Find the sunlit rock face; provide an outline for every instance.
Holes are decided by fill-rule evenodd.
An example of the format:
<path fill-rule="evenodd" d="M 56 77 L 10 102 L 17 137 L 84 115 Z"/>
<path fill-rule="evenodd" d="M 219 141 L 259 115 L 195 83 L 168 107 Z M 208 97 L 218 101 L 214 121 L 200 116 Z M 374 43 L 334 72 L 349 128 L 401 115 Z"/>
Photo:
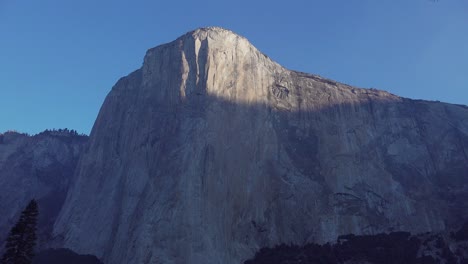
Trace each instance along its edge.
<path fill-rule="evenodd" d="M 66 193 L 73 179 L 74 171 L 80 155 L 87 141 L 87 137 L 65 132 L 50 131 L 33 136 L 12 132 L 0 134 L 0 217 L 0 253 L 4 250 L 3 244 L 10 230 L 18 220 L 20 213 L 24 209 L 31 199 L 37 199 L 39 208 L 38 229 L 38 248 L 42 248 L 50 238 L 53 225 L 66 197 Z"/>
<path fill-rule="evenodd" d="M 238 263 L 252 256 L 258 248 L 277 244 L 334 241 L 338 235 L 350 233 L 365 234 L 393 230 L 408 230 L 414 232 L 445 229 L 461 222 L 467 216 L 468 178 L 468 107 L 462 106 L 406 99 L 382 91 L 356 88 L 313 75 L 287 70 L 260 52 L 244 38 L 221 28 L 204 28 L 188 33 L 173 42 L 148 50 L 141 68 L 118 81 L 105 100 L 91 134 L 89 148 L 78 164 L 77 178 L 53 231 L 63 245 L 83 254 L 93 254 L 103 259 L 105 263 Z"/>

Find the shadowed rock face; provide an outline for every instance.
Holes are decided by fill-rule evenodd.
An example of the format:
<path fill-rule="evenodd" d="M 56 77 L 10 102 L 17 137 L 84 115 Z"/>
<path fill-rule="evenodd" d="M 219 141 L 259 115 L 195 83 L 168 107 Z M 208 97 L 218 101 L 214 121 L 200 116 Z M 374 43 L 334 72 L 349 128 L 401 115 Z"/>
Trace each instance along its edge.
<path fill-rule="evenodd" d="M 221 28 L 204 28 L 189 33 L 172 42 L 149 50 L 140 69 L 119 80 L 107 97 L 92 130 L 88 152 L 84 154 L 78 166 L 77 179 L 54 228 L 54 232 L 64 246 L 81 253 L 94 254 L 108 263 L 238 263 L 253 256 L 257 248 L 279 244 L 334 241 L 339 235 L 351 233 L 364 234 L 395 230 L 418 232 L 444 229 L 459 225 L 468 212 L 468 156 L 468 107 L 407 99 L 382 91 L 355 88 L 313 75 L 287 70 L 271 60 L 252 46 L 246 39 Z"/>
<path fill-rule="evenodd" d="M 32 136 L 11 132 L 0 134 L 0 244 L 0 253 L 4 250 L 3 244 L 11 228 L 17 221 L 20 214 L 31 199 L 37 199 L 39 208 L 38 229 L 38 247 L 41 248 L 49 240 L 54 222 L 64 202 L 69 185 L 72 181 L 75 168 L 81 153 L 87 140 L 87 136 L 80 136 L 65 132 L 55 132 L 51 131 Z"/>
<path fill-rule="evenodd" d="M 33 260 L 32 264 L 65 264 L 63 263 L 70 264 L 104 264 L 94 256 L 88 255 L 80 255 L 68 249 L 59 248 L 61 249 L 48 249 L 37 253 Z"/>

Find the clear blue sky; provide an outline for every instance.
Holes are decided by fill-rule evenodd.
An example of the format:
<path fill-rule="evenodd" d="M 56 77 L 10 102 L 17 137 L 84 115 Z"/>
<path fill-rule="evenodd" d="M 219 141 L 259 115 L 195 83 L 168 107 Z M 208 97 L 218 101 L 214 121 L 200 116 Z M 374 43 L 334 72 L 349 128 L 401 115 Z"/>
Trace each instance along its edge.
<path fill-rule="evenodd" d="M 203 26 L 221 26 L 232 30 L 246 37 L 260 50 L 287 68 L 316 74 L 355 86 L 383 89 L 404 97 L 468 104 L 468 0 L 462 0 L 357 0 L 259 1 L 251 0 L 221 1 L 183 1 L 33 0 L 0 0 L 0 132 L 11 129 L 34 134 L 48 128 L 64 128 L 75 129 L 82 133 L 89 133 L 105 96 L 119 78 L 140 67 L 146 50 L 157 45 L 171 41 L 188 31 Z"/>

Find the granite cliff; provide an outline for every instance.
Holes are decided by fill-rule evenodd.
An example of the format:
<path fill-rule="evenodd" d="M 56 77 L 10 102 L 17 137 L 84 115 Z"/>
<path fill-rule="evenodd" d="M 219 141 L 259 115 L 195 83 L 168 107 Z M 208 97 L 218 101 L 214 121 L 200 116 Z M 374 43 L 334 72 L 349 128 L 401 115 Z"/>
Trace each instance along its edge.
<path fill-rule="evenodd" d="M 468 216 L 468 108 L 464 106 L 408 99 L 373 89 L 361 89 L 309 74 L 288 70 L 261 53 L 244 38 L 222 28 L 203 28 L 188 33 L 170 43 L 148 50 L 141 68 L 118 81 L 106 98 L 90 135 L 89 146 L 77 165 L 76 180 L 54 227 L 55 242 L 82 254 L 94 254 L 107 263 L 239 263 L 253 256 L 257 249 L 284 243 L 304 244 L 310 242 L 335 241 L 340 234 L 369 234 L 391 231 L 410 231 L 414 233 L 443 230 L 459 226 Z"/>
<path fill-rule="evenodd" d="M 73 180 L 74 171 L 79 157 L 87 141 L 87 136 L 82 136 L 66 131 L 46 131 L 34 136 L 13 132 L 0 133 L 0 216 L 0 253 L 4 250 L 3 244 L 9 231 L 16 222 L 21 212 L 31 199 L 36 199 L 39 205 L 38 234 L 38 248 L 42 248 L 49 241 L 53 225 L 66 197 L 69 186 Z"/>

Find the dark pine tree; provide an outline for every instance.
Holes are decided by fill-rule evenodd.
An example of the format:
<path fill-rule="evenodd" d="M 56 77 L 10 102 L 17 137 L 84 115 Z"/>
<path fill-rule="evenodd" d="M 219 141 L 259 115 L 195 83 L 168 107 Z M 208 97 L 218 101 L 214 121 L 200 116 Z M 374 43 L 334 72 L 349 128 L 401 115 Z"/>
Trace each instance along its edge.
<path fill-rule="evenodd" d="M 36 244 L 36 234 L 38 211 L 37 201 L 32 200 L 22 212 L 19 220 L 11 230 L 7 239 L 5 248 L 5 252 L 1 260 L 0 264 L 31 264 L 34 256 L 34 248 Z"/>

